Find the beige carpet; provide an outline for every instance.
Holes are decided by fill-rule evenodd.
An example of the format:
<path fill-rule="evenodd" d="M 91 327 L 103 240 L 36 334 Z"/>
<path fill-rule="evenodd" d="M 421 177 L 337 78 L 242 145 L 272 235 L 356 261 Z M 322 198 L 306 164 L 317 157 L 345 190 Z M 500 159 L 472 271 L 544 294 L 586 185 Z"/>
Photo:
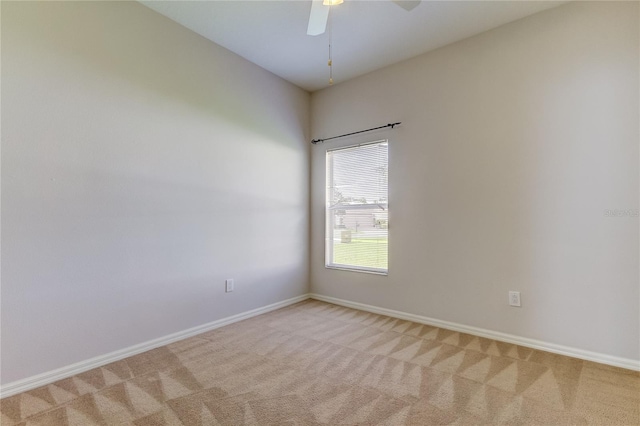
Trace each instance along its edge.
<path fill-rule="evenodd" d="M 0 401 L 2 425 L 213 425 L 384 424 L 388 425 L 491 424 L 559 424 L 640 425 L 640 373 L 566 357 L 310 300 L 163 347 Z"/>

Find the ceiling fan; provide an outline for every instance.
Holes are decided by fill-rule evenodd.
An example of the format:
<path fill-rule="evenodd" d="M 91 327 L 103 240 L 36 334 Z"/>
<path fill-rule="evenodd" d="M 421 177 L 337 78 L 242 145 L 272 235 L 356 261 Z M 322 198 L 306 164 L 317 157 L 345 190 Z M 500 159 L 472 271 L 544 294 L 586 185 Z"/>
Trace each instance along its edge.
<path fill-rule="evenodd" d="M 312 0 L 312 5 L 309 20 L 307 34 L 313 36 L 323 34 L 326 29 L 329 14 L 330 6 L 343 3 L 344 0 Z M 394 3 L 406 10 L 410 11 L 420 4 L 421 0 L 390 0 Z"/>

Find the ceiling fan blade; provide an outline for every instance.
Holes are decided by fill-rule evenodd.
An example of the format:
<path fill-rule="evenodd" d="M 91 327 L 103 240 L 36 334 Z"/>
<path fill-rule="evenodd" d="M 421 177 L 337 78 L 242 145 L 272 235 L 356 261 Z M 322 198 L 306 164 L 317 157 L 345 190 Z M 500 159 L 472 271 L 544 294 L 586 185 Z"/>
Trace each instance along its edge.
<path fill-rule="evenodd" d="M 309 19 L 307 34 L 312 36 L 319 35 L 324 33 L 326 28 L 329 12 L 329 7 L 323 5 L 323 0 L 312 0 L 312 4 Z"/>
<path fill-rule="evenodd" d="M 392 0 L 395 4 L 399 6 L 408 11 L 411 11 L 421 3 L 421 0 Z"/>

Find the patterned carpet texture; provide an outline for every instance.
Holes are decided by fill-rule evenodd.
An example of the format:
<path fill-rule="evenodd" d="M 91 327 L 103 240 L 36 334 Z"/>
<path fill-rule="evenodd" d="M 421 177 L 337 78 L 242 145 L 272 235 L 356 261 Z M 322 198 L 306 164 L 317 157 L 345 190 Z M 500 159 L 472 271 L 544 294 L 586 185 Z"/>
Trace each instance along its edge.
<path fill-rule="evenodd" d="M 405 425 L 485 424 L 540 425 L 640 425 L 640 373 L 552 354 L 420 324 L 309 300 L 107 365 L 0 401 L 1 425 L 289 425 Z"/>

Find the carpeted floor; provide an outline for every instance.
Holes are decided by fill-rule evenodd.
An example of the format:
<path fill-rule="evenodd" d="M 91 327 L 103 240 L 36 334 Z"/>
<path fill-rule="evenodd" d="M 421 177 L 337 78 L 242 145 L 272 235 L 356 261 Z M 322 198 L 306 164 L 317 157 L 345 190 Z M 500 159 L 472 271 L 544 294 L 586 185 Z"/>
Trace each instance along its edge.
<path fill-rule="evenodd" d="M 562 356 L 310 300 L 113 363 L 35 390 L 0 400 L 1 425 L 94 425 L 117 424 L 150 425 L 282 425 L 315 424 L 343 425 L 528 424 L 551 425 L 561 424 L 640 425 L 640 373 Z"/>

